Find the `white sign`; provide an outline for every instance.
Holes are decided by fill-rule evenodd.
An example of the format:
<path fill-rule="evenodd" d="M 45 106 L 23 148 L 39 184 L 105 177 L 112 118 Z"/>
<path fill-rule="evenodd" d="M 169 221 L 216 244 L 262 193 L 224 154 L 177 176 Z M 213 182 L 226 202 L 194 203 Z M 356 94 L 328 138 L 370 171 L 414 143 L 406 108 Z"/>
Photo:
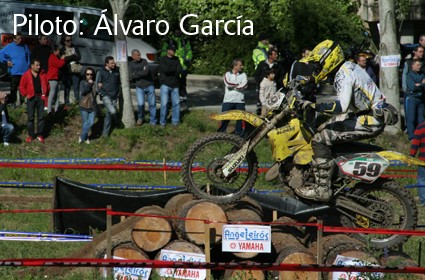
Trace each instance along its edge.
<path fill-rule="evenodd" d="M 342 279 L 353 280 L 362 280 L 379 279 L 383 278 L 384 274 L 379 272 L 364 273 L 360 272 L 344 272 L 334 271 L 332 274 L 332 280 L 338 280 Z M 379 266 L 377 265 L 373 265 L 370 263 L 366 261 L 361 260 L 354 258 L 337 255 L 337 256 L 333 264 L 335 265 L 354 266 Z M 371 275 L 371 278 L 367 277 Z"/>
<path fill-rule="evenodd" d="M 271 226 L 245 225 L 224 225 L 222 233 L 222 252 L 248 252 L 271 253 Z"/>
<path fill-rule="evenodd" d="M 380 67 L 397 67 L 401 64 L 400 63 L 401 58 L 399 54 L 397 55 L 381 56 L 381 62 Z"/>
<path fill-rule="evenodd" d="M 206 269 L 199 269 L 183 268 L 179 269 L 169 268 L 162 268 L 158 270 L 160 276 L 165 277 L 172 279 L 191 279 L 202 280 L 206 278 Z M 186 262 L 205 262 L 205 254 L 201 254 L 185 252 L 176 251 L 168 250 L 161 250 L 160 255 L 160 260 L 163 261 Z"/>
<path fill-rule="evenodd" d="M 116 61 L 119 62 L 124 62 L 128 60 L 127 49 L 127 45 L 126 41 L 125 41 L 119 40 L 121 41 L 116 41 L 116 49 L 117 53 L 116 57 L 117 57 Z"/>
<path fill-rule="evenodd" d="M 118 279 L 139 280 L 148 280 L 150 276 L 152 268 L 124 267 L 114 267 L 113 270 L 113 280 Z M 107 268 L 104 268 L 102 277 L 107 278 Z M 124 260 L 126 258 L 124 258 L 113 256 L 113 260 L 114 259 Z"/>

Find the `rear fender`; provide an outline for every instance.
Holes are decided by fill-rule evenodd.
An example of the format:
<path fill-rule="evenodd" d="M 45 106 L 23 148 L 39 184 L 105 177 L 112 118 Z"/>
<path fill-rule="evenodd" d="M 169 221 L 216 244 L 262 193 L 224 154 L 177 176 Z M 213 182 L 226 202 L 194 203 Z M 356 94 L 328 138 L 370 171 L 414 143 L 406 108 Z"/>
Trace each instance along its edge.
<path fill-rule="evenodd" d="M 375 153 L 381 156 L 390 161 L 399 161 L 406 164 L 413 165 L 421 166 L 425 166 L 425 161 L 422 161 L 414 157 L 408 156 L 398 152 L 390 151 L 381 151 Z"/>
<path fill-rule="evenodd" d="M 242 120 L 249 123 L 255 127 L 257 127 L 261 126 L 264 122 L 264 120 L 259 117 L 258 116 L 248 112 L 239 110 L 230 110 L 232 111 L 227 111 L 223 113 L 218 114 L 214 114 L 209 117 L 211 118 L 209 119 L 222 121 L 223 120 Z"/>

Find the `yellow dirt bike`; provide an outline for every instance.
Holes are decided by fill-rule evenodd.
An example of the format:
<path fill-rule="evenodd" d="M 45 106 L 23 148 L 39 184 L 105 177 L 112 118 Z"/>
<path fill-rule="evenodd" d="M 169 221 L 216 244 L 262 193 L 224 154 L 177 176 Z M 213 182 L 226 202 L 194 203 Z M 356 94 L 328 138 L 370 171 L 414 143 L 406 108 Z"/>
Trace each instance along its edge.
<path fill-rule="evenodd" d="M 295 83 L 290 91 L 285 93 L 278 91 L 269 102 L 268 107 L 272 109 L 265 118 L 243 111 L 231 111 L 211 116 L 215 120 L 244 120 L 255 128 L 251 134 L 244 139 L 235 135 L 220 133 L 208 135 L 194 142 L 187 151 L 182 166 L 182 175 L 186 188 L 198 198 L 205 199 L 221 204 L 227 204 L 238 200 L 253 188 L 258 176 L 258 163 L 254 148 L 263 140 L 268 139 L 271 145 L 273 159 L 278 165 L 277 174 L 283 187 L 290 190 L 301 186 L 307 182 L 314 182 L 314 175 L 311 169 L 312 155 L 311 141 L 314 131 L 303 119 L 299 104 L 300 98 L 297 89 L 299 84 Z M 311 216 L 329 212 L 338 213 L 342 226 L 366 228 L 379 228 L 408 230 L 416 228 L 418 212 L 415 201 L 407 190 L 393 181 L 380 178 L 392 160 L 415 165 L 424 165 L 423 161 L 392 151 L 384 151 L 381 147 L 360 143 L 351 142 L 333 146 L 332 151 L 336 166 L 332 182 L 333 196 L 329 202 L 323 203 L 302 199 L 293 193 L 286 197 L 270 196 L 267 200 L 267 205 L 285 214 L 296 218 L 307 215 Z M 393 247 L 403 242 L 409 237 L 405 235 L 369 235 L 354 233 L 355 237 L 364 241 L 368 240 L 370 245 L 376 248 Z"/>

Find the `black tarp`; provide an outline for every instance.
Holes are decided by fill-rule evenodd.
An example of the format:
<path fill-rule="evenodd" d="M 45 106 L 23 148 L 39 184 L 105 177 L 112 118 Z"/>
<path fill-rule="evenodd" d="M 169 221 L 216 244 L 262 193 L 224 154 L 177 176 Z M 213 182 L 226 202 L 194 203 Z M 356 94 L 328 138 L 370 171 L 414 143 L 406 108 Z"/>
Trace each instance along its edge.
<path fill-rule="evenodd" d="M 113 211 L 133 213 L 144 206 L 156 205 L 163 207 L 170 198 L 178 194 L 187 192 L 185 188 L 181 188 L 169 190 L 134 192 L 127 191 L 105 190 L 91 187 L 87 185 L 62 178 L 56 178 L 54 196 L 54 209 L 72 209 L 95 208 L 105 208 L 110 204 Z M 78 212 L 55 212 L 53 216 L 53 224 L 55 232 L 66 233 L 90 234 L 90 229 L 96 229 L 102 231 L 106 230 L 106 215 L 105 211 L 80 211 Z M 119 223 L 121 217 L 117 216 L 113 216 L 113 224 Z"/>
<path fill-rule="evenodd" d="M 54 209 L 72 209 L 105 208 L 111 204 L 113 211 L 133 213 L 144 206 L 157 205 L 163 208 L 168 200 L 177 194 L 188 193 L 184 187 L 168 190 L 160 190 L 136 192 L 132 191 L 116 190 L 104 190 L 62 178 L 57 178 L 55 184 L 54 205 Z M 316 204 L 311 201 L 301 201 L 288 196 L 282 197 L 275 194 L 261 194 L 249 192 L 248 196 L 258 202 L 263 210 L 264 221 L 271 221 L 272 216 L 271 212 L 275 210 L 281 215 L 293 217 L 299 220 L 305 219 L 311 216 L 326 212 L 332 209 L 327 205 L 322 203 Z M 53 216 L 53 224 L 56 232 L 65 233 L 90 234 L 91 229 L 103 231 L 106 230 L 106 215 L 105 211 L 80 211 L 76 212 L 55 212 Z M 112 224 L 120 223 L 120 216 L 113 216 Z"/>

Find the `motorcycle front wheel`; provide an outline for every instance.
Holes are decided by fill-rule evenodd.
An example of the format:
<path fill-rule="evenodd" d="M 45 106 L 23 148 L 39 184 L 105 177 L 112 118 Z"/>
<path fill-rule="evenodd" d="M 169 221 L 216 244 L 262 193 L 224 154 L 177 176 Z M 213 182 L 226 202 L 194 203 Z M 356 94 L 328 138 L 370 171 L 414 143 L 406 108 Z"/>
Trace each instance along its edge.
<path fill-rule="evenodd" d="M 226 177 L 222 172 L 222 168 L 229 158 L 229 156 L 240 150 L 244 144 L 244 140 L 238 136 L 221 133 L 216 133 L 204 137 L 194 142 L 189 148 L 185 155 L 181 170 L 184 183 L 187 189 L 198 198 L 209 200 L 218 204 L 225 204 L 233 202 L 244 196 L 254 185 L 257 179 L 258 165 L 257 158 L 254 152 L 249 153 L 241 164 L 237 167 L 235 171 Z"/>
<path fill-rule="evenodd" d="M 342 226 L 364 228 L 381 228 L 391 230 L 412 230 L 416 228 L 418 217 L 418 211 L 414 200 L 409 192 L 394 181 L 377 181 L 371 185 L 363 184 L 358 184 L 355 188 L 352 194 L 359 197 L 356 202 L 373 211 L 377 212 L 383 216 L 382 222 L 373 221 L 363 217 L 357 213 L 351 213 L 358 217 L 355 219 L 345 216 L 341 216 Z M 391 234 L 374 234 L 354 233 L 352 236 L 370 245 L 371 247 L 379 249 L 395 247 L 403 243 L 408 239 L 409 235 Z"/>

